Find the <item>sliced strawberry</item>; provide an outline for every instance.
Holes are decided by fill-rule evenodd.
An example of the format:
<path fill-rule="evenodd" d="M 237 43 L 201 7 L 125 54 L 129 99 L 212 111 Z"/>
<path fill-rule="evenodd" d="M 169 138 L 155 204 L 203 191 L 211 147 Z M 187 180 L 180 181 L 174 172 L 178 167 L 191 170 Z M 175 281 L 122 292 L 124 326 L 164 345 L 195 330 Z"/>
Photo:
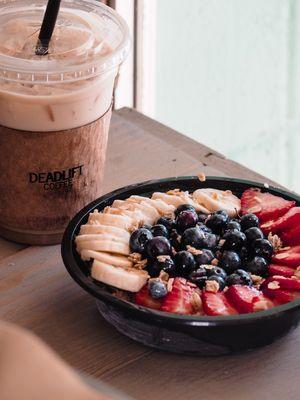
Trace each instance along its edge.
<path fill-rule="evenodd" d="M 268 309 L 272 307 L 273 303 L 266 299 L 260 291 L 252 287 L 241 285 L 231 285 L 225 294 L 230 303 L 241 313 L 250 313 L 255 311 L 259 311 L 264 309 Z"/>
<path fill-rule="evenodd" d="M 152 298 L 152 297 L 149 292 L 147 284 L 140 289 L 140 291 L 135 294 L 135 303 L 139 305 L 153 309 L 160 309 L 161 305 L 161 300 L 156 299 Z"/>
<path fill-rule="evenodd" d="M 199 313 L 202 311 L 201 302 L 201 297 L 200 299 L 201 291 L 197 287 L 186 280 L 186 279 L 176 277 L 173 282 L 171 291 L 163 298 L 162 303 L 161 310 L 167 312 L 186 315 L 191 314 Z M 195 302 L 195 297 L 199 300 Z"/>
<path fill-rule="evenodd" d="M 260 227 L 266 235 L 268 232 L 277 233 L 285 231 L 295 227 L 300 224 L 300 207 L 292 207 L 282 216 L 276 220 L 267 221 L 260 225 Z"/>
<path fill-rule="evenodd" d="M 215 293 L 203 291 L 202 295 L 203 309 L 205 313 L 205 314 L 213 316 L 230 315 L 237 314 L 237 311 L 231 306 L 223 292 L 219 292 Z"/>
<path fill-rule="evenodd" d="M 295 269 L 291 267 L 287 266 L 272 264 L 270 264 L 268 268 L 269 268 L 269 272 L 271 276 L 275 275 L 287 277 L 291 277 L 294 275 L 295 271 Z"/>
<path fill-rule="evenodd" d="M 281 265 L 291 266 L 292 267 L 296 267 L 300 266 L 300 244 L 299 246 L 289 247 L 288 247 L 277 252 L 276 252 L 272 258 L 273 263 Z"/>
<path fill-rule="evenodd" d="M 290 278 L 279 276 L 273 276 L 268 278 L 263 282 L 261 286 L 262 288 L 267 287 L 270 289 L 285 289 L 296 290 L 300 290 L 300 279 L 294 278 Z"/>
<path fill-rule="evenodd" d="M 286 200 L 281 197 L 273 195 L 269 193 L 262 193 L 260 189 L 254 188 L 250 188 L 243 192 L 241 199 L 241 208 L 242 214 L 252 213 L 256 214 L 262 224 L 264 221 L 274 220 L 286 213 L 289 209 L 295 205 L 295 201 L 290 201 Z"/>
<path fill-rule="evenodd" d="M 300 298 L 300 291 L 298 290 L 269 289 L 268 287 L 263 287 L 263 292 L 266 296 L 274 301 L 275 305 L 278 304 L 284 304 Z"/>
<path fill-rule="evenodd" d="M 281 237 L 282 241 L 285 246 L 295 246 L 300 245 L 300 223 L 299 225 L 294 227 L 289 230 L 284 231 L 281 235 Z"/>

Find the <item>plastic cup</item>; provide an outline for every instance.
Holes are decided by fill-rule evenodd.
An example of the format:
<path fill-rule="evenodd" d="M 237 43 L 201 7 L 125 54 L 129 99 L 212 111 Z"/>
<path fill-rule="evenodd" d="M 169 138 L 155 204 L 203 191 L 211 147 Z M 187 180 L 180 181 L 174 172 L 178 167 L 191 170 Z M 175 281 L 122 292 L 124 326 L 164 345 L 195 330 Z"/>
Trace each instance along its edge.
<path fill-rule="evenodd" d="M 49 54 L 45 56 L 35 56 L 35 47 L 39 30 L 45 9 L 45 0 L 15 0 L 0 6 L 0 166 L 2 177 L 0 181 L 0 234 L 10 239 L 31 244 L 43 244 L 58 243 L 69 220 L 82 207 L 100 195 L 110 120 L 113 91 L 119 68 L 129 51 L 130 42 L 127 24 L 115 11 L 99 2 L 90 0 L 63 0 L 49 50 Z"/>

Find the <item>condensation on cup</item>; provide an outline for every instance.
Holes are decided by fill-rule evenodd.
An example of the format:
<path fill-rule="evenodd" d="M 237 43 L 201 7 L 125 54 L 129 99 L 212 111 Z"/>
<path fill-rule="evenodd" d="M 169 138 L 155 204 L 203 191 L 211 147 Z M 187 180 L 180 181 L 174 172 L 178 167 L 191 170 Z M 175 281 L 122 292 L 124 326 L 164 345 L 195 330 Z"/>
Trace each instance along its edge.
<path fill-rule="evenodd" d="M 103 176 L 108 132 L 110 121 L 113 92 L 119 68 L 129 52 L 130 42 L 127 24 L 115 11 L 97 1 L 83 0 L 63 0 L 47 56 L 35 56 L 35 47 L 45 8 L 45 0 L 16 0 L 0 5 L 0 166 L 1 173 L 0 186 L 0 234 L 9 239 L 30 244 L 45 244 L 58 243 L 61 239 L 65 226 L 78 210 L 101 194 L 101 184 Z"/>

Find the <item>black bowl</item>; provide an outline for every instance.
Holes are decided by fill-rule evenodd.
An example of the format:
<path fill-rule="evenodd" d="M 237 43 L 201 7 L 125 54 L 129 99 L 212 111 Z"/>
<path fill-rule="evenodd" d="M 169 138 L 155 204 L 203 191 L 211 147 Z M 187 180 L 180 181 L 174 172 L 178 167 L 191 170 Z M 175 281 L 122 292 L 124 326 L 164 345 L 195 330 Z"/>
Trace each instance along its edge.
<path fill-rule="evenodd" d="M 250 187 L 257 187 L 290 200 L 294 200 L 300 205 L 300 196 L 272 187 L 265 188 L 263 184 L 244 180 L 215 177 L 210 177 L 201 183 L 197 177 L 178 177 L 151 181 L 125 187 L 105 195 L 91 203 L 79 212 L 72 220 L 65 231 L 62 243 L 62 256 L 65 266 L 72 277 L 82 288 L 95 297 L 98 308 L 103 317 L 119 331 L 133 339 L 146 345 L 169 351 L 188 354 L 209 355 L 222 355 L 247 350 L 268 344 L 272 342 L 297 326 L 300 315 L 300 299 L 296 301 L 264 311 L 249 314 L 217 317 L 201 316 L 184 316 L 152 310 L 115 297 L 109 291 L 105 285 L 99 286 L 90 278 L 86 265 L 80 258 L 76 251 L 74 244 L 74 239 L 79 230 L 81 224 L 86 223 L 89 213 L 96 208 L 100 210 L 109 205 L 116 199 L 124 199 L 134 194 L 149 196 L 155 191 L 165 191 L 176 188 L 193 191 L 200 187 L 211 187 L 224 190 L 228 189 L 238 196 L 246 189 Z"/>

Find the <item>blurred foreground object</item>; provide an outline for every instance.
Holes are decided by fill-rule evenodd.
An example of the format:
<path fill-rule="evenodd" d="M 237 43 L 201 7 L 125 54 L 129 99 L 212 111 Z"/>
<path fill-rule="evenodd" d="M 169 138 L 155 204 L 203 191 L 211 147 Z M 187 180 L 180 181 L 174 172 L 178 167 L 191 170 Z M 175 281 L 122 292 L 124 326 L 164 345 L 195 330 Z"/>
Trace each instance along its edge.
<path fill-rule="evenodd" d="M 88 387 L 72 369 L 44 343 L 36 336 L 25 330 L 0 320 L 0 400 L 39 400 L 43 397 L 43 400 L 113 400 L 113 398 Z"/>

